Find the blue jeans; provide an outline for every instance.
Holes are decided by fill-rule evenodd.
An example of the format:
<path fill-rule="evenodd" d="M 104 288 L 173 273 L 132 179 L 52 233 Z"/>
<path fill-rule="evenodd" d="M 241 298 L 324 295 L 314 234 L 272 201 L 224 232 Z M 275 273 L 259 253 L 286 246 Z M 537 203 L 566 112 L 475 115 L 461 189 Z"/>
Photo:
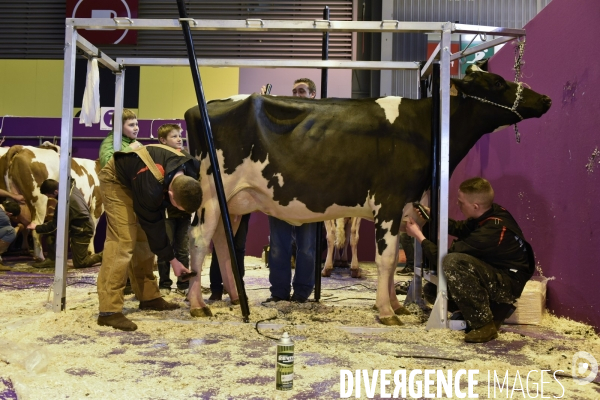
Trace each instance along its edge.
<path fill-rule="evenodd" d="M 244 259 L 245 255 L 245 246 L 249 223 L 251 214 L 246 214 L 242 216 L 237 232 L 234 237 L 234 248 L 239 268 L 241 278 L 243 278 L 245 273 Z M 222 276 L 220 272 L 219 262 L 215 250 L 213 249 L 209 275 L 210 279 L 210 289 L 213 294 L 223 294 L 223 285 Z"/>
<path fill-rule="evenodd" d="M 175 254 L 175 258 L 183 264 L 187 269 L 189 266 L 189 242 L 188 231 L 191 223 L 189 218 L 165 218 L 167 235 L 172 245 Z M 171 272 L 170 260 L 163 260 L 158 258 L 159 286 L 161 288 L 171 288 L 173 282 L 170 278 L 170 270 Z M 180 282 L 178 278 L 177 285 L 177 289 L 184 290 L 189 288 L 189 281 Z"/>
<path fill-rule="evenodd" d="M 292 287 L 296 296 L 302 299 L 307 299 L 312 292 L 315 282 L 316 229 L 318 223 L 312 223 L 294 226 L 273 217 L 269 217 L 270 237 L 269 268 L 269 278 L 271 295 L 284 299 L 289 299 Z M 297 246 L 296 267 L 293 279 L 291 269 L 292 241 L 295 236 Z"/>

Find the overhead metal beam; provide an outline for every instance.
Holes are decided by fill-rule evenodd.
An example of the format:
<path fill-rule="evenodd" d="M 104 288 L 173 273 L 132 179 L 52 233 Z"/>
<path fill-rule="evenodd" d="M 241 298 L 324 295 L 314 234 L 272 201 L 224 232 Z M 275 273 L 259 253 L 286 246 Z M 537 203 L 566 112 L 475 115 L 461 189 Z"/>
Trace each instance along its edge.
<path fill-rule="evenodd" d="M 431 72 L 432 67 L 431 66 L 434 60 L 438 59 L 440 48 L 441 43 L 438 43 L 438 44 L 429 58 L 426 63 L 423 67 L 421 71 L 421 77 L 428 76 Z"/>
<path fill-rule="evenodd" d="M 245 31 L 266 32 L 270 31 L 285 32 L 320 32 L 381 32 L 432 33 L 441 32 L 446 22 L 415 22 L 391 20 L 377 21 L 341 21 L 307 20 L 302 21 L 249 19 L 243 20 L 210 20 L 189 18 L 185 20 L 193 31 Z M 179 19 L 146 19 L 112 18 L 67 18 L 67 24 L 72 24 L 77 29 L 145 30 L 181 30 L 181 25 Z M 525 35 L 525 31 L 520 29 L 458 24 L 453 24 L 453 33 L 486 33 L 492 35 L 512 36 L 516 37 Z"/>
<path fill-rule="evenodd" d="M 77 37 L 77 47 L 91 57 L 97 57 L 99 62 L 114 72 L 119 72 L 121 68 L 119 64 L 107 56 L 96 47 L 83 37 L 79 35 Z"/>
<path fill-rule="evenodd" d="M 457 24 L 453 24 L 452 29 L 452 33 L 467 34 L 478 34 L 482 33 L 487 34 L 494 36 L 505 36 L 518 37 L 526 35 L 526 31 L 523 29 L 506 28 L 502 27 L 484 26 L 477 25 Z"/>
<path fill-rule="evenodd" d="M 242 67 L 253 68 L 257 67 L 268 68 L 317 68 L 340 69 L 359 69 L 363 70 L 384 69 L 396 70 L 407 69 L 419 69 L 419 62 L 369 61 L 329 60 L 274 60 L 266 59 L 262 60 L 258 59 L 198 59 L 198 66 L 205 67 Z M 122 65 L 131 66 L 189 66 L 189 60 L 180 58 L 117 58 L 117 62 Z"/>
<path fill-rule="evenodd" d="M 450 60 L 452 61 L 481 51 L 490 48 L 507 42 L 516 39 L 513 37 L 500 37 L 495 39 L 487 41 L 476 46 L 471 47 L 464 50 L 465 51 L 455 53 L 451 55 Z"/>

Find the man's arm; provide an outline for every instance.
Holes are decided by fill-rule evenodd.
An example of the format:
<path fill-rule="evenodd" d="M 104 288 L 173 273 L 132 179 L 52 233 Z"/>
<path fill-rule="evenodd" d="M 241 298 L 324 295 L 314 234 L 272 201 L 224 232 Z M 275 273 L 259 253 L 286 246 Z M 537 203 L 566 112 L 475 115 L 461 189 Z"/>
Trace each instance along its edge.
<path fill-rule="evenodd" d="M 15 194 L 5 190 L 1 189 L 0 190 L 0 197 L 7 197 L 11 198 L 17 202 L 23 204 L 25 203 L 25 197 L 19 194 Z"/>
<path fill-rule="evenodd" d="M 145 172 L 140 173 L 133 179 L 131 188 L 132 192 L 133 208 L 140 224 L 146 234 L 151 251 L 158 256 L 169 261 L 174 258 L 174 252 L 171 246 L 166 233 L 164 211 L 164 199 L 163 186 L 154 177 L 150 171 L 146 170 Z"/>

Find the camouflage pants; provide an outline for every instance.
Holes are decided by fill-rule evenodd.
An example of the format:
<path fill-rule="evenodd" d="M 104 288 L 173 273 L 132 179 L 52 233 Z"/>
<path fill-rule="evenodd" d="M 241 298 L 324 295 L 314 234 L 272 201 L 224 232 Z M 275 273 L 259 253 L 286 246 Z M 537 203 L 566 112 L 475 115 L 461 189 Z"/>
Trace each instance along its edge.
<path fill-rule="evenodd" d="M 443 259 L 443 268 L 447 281 L 449 295 L 457 305 L 471 329 L 479 329 L 494 319 L 490 306 L 490 302 L 511 304 L 517 299 L 512 292 L 511 278 L 507 274 L 472 256 L 459 253 L 450 253 Z"/>

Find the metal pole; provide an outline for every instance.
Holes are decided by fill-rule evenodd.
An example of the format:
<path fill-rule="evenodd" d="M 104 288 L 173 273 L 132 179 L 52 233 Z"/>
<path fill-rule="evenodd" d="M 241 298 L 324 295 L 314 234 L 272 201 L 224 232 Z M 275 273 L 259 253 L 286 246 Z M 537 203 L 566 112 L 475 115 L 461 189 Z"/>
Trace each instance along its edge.
<path fill-rule="evenodd" d="M 413 259 L 414 274 L 412 282 L 410 283 L 404 303 L 405 307 L 411 304 L 416 304 L 423 310 L 428 310 L 428 306 L 424 303 L 422 292 L 422 288 L 424 264 L 424 260 L 422 256 L 422 246 L 417 240 L 413 238 L 414 260 Z M 421 61 L 417 76 L 417 81 L 416 83 L 418 88 L 417 95 L 419 99 L 423 99 L 427 98 L 427 81 L 421 78 L 421 72 L 426 63 Z"/>
<path fill-rule="evenodd" d="M 53 300 L 53 312 L 65 311 L 66 305 L 67 252 L 68 230 L 67 222 L 68 218 L 71 165 L 71 151 L 73 124 L 73 116 L 75 73 L 76 45 L 77 33 L 72 24 L 67 23 L 65 31 L 64 63 L 63 82 L 61 130 L 61 143 L 59 169 L 60 182 L 58 195 L 59 201 L 55 212 L 58 213 L 57 218 L 56 247 L 55 274 L 53 286 L 54 295 Z"/>
<path fill-rule="evenodd" d="M 224 227 L 232 265 L 232 270 L 238 292 L 242 314 L 245 322 L 249 322 L 249 309 L 245 290 L 239 268 L 239 264 L 235 253 L 234 244 L 234 239 L 226 200 L 224 192 L 220 169 L 214 145 L 213 137 L 200 75 L 199 72 L 191 32 L 188 21 L 180 20 L 186 44 L 190 66 L 196 93 L 198 104 L 201 114 L 204 137 L 207 147 L 210 160 L 214 173 L 214 177 L 218 200 L 221 211 L 222 220 Z M 183 0 L 177 0 L 180 18 L 188 18 Z"/>
<path fill-rule="evenodd" d="M 432 201 L 432 205 L 439 205 L 438 209 L 439 215 L 436 233 L 438 248 L 438 257 L 437 261 L 438 273 L 437 298 L 425 329 L 444 329 L 449 327 L 447 312 L 447 303 L 448 297 L 446 280 L 442 268 L 442 261 L 448 250 L 448 197 L 449 167 L 450 123 L 450 67 L 451 23 L 446 23 L 441 36 L 441 44 L 440 77 L 439 90 L 435 90 L 440 96 L 440 106 L 437 112 L 439 127 L 439 187 L 437 191 L 432 190 L 432 196 L 437 193 L 437 202 Z M 437 213 L 431 212 L 432 216 Z"/>
<path fill-rule="evenodd" d="M 322 230 L 323 222 L 317 222 L 316 227 L 316 243 L 315 247 L 316 251 L 315 256 L 315 279 L 314 298 L 316 302 L 319 302 L 321 295 L 321 255 L 322 251 L 321 246 Z M 324 67 L 321 71 L 321 99 L 327 98 L 328 92 L 328 69 Z M 325 32 L 322 39 L 322 60 L 328 60 L 328 55 L 329 33 Z M 323 20 L 329 20 L 330 14 L 330 10 L 328 6 L 325 6 L 323 12 Z"/>
<path fill-rule="evenodd" d="M 124 69 L 115 74 L 115 107 L 113 115 L 113 147 L 114 151 L 120 151 L 122 147 L 122 118 L 124 106 L 124 93 L 125 73 Z"/>
<path fill-rule="evenodd" d="M 322 68 L 321 73 L 321 98 L 328 98 L 328 68 Z M 322 42 L 322 60 L 328 60 L 329 36 L 329 32 L 324 32 Z M 330 16 L 330 10 L 328 6 L 325 6 L 323 12 L 323 20 L 329 20 Z"/>
<path fill-rule="evenodd" d="M 438 224 L 439 218 L 438 214 L 439 188 L 440 138 L 440 64 L 436 61 L 433 65 L 432 76 L 432 114 L 431 123 L 432 131 L 431 140 L 432 144 L 431 149 L 432 171 L 431 180 L 430 205 L 431 209 L 429 225 L 429 240 L 436 244 L 438 243 Z"/>

